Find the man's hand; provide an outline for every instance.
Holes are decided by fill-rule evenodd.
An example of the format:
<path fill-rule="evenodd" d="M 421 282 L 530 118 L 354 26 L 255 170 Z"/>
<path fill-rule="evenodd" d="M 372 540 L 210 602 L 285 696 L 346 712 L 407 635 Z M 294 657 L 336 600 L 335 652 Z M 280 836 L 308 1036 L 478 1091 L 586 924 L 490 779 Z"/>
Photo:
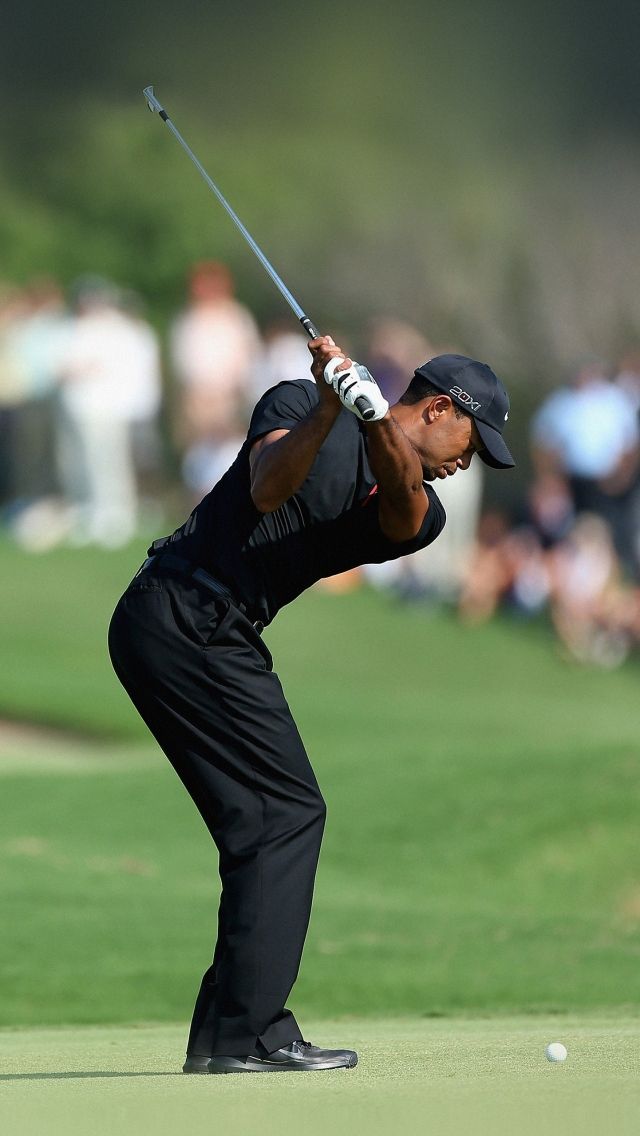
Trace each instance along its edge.
<path fill-rule="evenodd" d="M 351 364 L 351 360 L 345 357 L 344 351 L 338 347 L 330 336 L 322 336 L 309 342 L 308 347 L 313 357 L 311 371 L 316 383 L 321 404 L 335 406 L 337 399 L 337 393 L 331 385 L 327 385 L 324 379 L 325 369 L 332 359 L 340 360 L 340 368 L 346 368 Z"/>
<path fill-rule="evenodd" d="M 310 341 L 308 345 L 313 357 L 311 370 L 316 382 L 321 402 L 334 404 L 334 396 L 338 397 L 343 405 L 363 421 L 378 421 L 388 412 L 389 406 L 377 384 L 366 368 L 352 361 L 335 343 L 331 337 L 325 336 Z"/>
<path fill-rule="evenodd" d="M 361 420 L 367 422 L 380 421 L 389 412 L 389 403 L 384 397 L 377 383 L 366 367 L 358 363 L 345 360 L 341 362 L 333 357 L 326 366 L 324 372 L 325 383 L 330 384 L 338 395 L 342 404 Z"/>

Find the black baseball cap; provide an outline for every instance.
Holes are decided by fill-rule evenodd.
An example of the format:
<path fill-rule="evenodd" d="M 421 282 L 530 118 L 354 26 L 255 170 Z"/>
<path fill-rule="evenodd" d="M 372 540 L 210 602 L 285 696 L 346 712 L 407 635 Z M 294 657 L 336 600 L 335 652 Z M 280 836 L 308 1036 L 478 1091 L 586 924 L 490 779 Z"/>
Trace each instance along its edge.
<path fill-rule="evenodd" d="M 487 364 L 457 354 L 446 354 L 437 356 L 419 367 L 415 374 L 451 397 L 452 401 L 473 417 L 485 448 L 479 452 L 480 458 L 491 467 L 501 469 L 515 467 L 515 462 L 502 436 L 504 427 L 509 415 L 509 399 L 504 386 Z"/>

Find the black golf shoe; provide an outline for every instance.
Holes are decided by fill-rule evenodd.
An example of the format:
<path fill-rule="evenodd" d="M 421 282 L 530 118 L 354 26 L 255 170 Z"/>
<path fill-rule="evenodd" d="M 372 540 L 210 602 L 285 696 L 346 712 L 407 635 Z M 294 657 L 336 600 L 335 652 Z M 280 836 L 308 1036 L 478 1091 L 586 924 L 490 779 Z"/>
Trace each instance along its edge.
<path fill-rule="evenodd" d="M 301 1040 L 295 1040 L 290 1045 L 260 1057 L 254 1056 L 243 1057 L 219 1055 L 209 1056 L 188 1055 L 183 1069 L 183 1073 L 208 1073 L 215 1074 L 278 1071 L 309 1071 L 342 1068 L 351 1068 L 356 1066 L 358 1059 L 356 1051 L 323 1049 Z"/>

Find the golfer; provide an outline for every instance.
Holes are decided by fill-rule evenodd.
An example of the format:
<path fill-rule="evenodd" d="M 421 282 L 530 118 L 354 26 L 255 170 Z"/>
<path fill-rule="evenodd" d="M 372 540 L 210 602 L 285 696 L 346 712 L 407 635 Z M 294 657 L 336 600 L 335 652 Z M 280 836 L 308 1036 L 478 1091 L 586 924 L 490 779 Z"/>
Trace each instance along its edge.
<path fill-rule="evenodd" d="M 215 952 L 196 999 L 183 1072 L 206 1073 L 326 1069 L 355 1066 L 358 1057 L 352 1050 L 324 1050 L 307 1042 L 286 1003 L 297 975 L 310 914 L 315 874 L 325 819 L 324 801 L 261 634 L 280 609 L 317 580 L 365 563 L 389 561 L 422 548 L 438 537 L 446 517 L 431 483 L 465 471 L 475 454 L 496 469 L 515 464 L 502 437 L 509 406 L 506 391 L 489 366 L 459 355 L 442 355 L 419 367 L 399 402 L 390 408 L 369 373 L 356 370 L 329 336 L 310 341 L 313 378 L 278 384 L 259 399 L 246 438 L 233 465 L 176 532 L 157 541 L 118 604 L 110 625 L 109 646 L 115 672 L 196 804 L 218 849 L 222 885 Z M 365 423 L 360 416 L 363 406 L 375 415 Z"/>

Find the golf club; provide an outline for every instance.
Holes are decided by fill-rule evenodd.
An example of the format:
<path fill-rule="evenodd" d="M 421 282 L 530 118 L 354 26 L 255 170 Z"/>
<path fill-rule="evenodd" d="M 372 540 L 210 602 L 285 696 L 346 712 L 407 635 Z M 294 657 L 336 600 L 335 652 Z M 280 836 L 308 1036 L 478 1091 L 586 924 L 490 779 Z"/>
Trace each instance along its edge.
<path fill-rule="evenodd" d="M 318 338 L 319 333 L 253 238 L 219 189 L 208 174 L 184 139 L 155 95 L 153 86 L 147 86 L 143 91 L 149 110 L 158 113 L 192 161 L 209 187 L 228 214 L 298 319 L 310 339 Z M 371 420 L 376 410 L 365 396 L 360 396 L 356 401 L 356 405 L 364 420 Z"/>

